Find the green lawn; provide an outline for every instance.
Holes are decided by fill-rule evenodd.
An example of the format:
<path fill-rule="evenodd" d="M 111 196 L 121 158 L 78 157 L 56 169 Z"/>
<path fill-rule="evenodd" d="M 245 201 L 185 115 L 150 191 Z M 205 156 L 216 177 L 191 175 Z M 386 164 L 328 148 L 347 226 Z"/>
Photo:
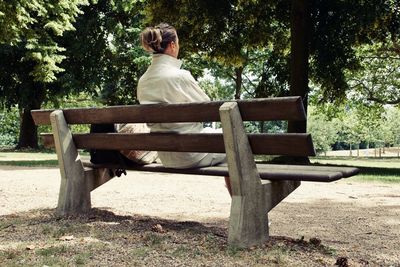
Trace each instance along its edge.
<path fill-rule="evenodd" d="M 318 164 L 336 165 L 347 166 L 352 166 L 360 168 L 360 174 L 351 179 L 353 179 L 360 181 L 372 181 L 389 182 L 393 182 L 400 183 L 400 158 L 362 158 L 340 157 L 316 157 L 311 159 L 312 162 Z"/>
<path fill-rule="evenodd" d="M 39 166 L 50 167 L 54 167 L 58 166 L 57 156 L 55 152 L 49 151 L 48 150 L 44 151 L 18 151 L 4 150 L 0 152 L 0 165 L 5 165 L 27 167 L 34 167 Z M 88 158 L 88 152 L 80 153 L 82 158 Z"/>

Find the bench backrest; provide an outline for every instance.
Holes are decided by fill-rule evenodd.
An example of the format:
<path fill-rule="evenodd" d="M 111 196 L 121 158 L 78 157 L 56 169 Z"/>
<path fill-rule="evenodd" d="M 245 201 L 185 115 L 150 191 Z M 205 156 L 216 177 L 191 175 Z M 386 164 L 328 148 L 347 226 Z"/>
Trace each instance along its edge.
<path fill-rule="evenodd" d="M 100 108 L 85 108 L 63 109 L 65 120 L 69 124 L 131 123 L 157 123 L 180 122 L 207 122 L 220 121 L 219 108 L 225 101 L 215 101 L 211 102 L 172 104 L 158 104 L 104 107 Z M 73 134 L 75 147 L 85 149 L 95 148 L 100 149 L 124 149 L 191 152 L 210 152 L 221 153 L 225 152 L 222 134 L 189 134 L 167 133 L 133 134 L 92 134 Z M 302 121 L 306 120 L 306 114 L 300 97 L 284 97 L 276 98 L 245 100 L 237 100 L 243 121 L 271 121 L 275 120 Z M 247 134 L 254 154 L 304 156 L 316 155 L 315 153 L 310 135 L 305 133 L 284 133 L 280 134 Z M 36 125 L 50 125 L 50 115 L 53 110 L 33 110 L 32 115 Z M 43 138 L 45 146 L 53 146 L 52 134 L 44 134 Z"/>

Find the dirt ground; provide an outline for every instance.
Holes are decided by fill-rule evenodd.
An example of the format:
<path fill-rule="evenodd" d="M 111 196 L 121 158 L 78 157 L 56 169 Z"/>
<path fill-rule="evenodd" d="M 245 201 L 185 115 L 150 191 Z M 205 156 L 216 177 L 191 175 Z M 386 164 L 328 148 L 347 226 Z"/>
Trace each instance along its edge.
<path fill-rule="evenodd" d="M 279 237 L 283 236 L 295 239 L 303 239 L 318 238 L 321 243 L 334 249 L 339 256 L 348 258 L 351 266 L 400 266 L 400 184 L 368 183 L 358 182 L 351 180 L 342 180 L 328 184 L 316 183 L 304 183 L 268 214 L 271 221 L 270 232 L 271 236 Z M 92 207 L 111 211 L 119 215 L 133 215 L 137 214 L 181 221 L 195 221 L 207 224 L 217 225 L 226 230 L 230 208 L 230 198 L 224 186 L 223 178 L 215 177 L 129 172 L 127 176 L 116 178 L 92 192 Z M 0 166 L 0 216 L 36 209 L 56 208 L 60 176 L 57 168 L 27 168 Z M 6 245 L 0 243 L 0 248 Z"/>

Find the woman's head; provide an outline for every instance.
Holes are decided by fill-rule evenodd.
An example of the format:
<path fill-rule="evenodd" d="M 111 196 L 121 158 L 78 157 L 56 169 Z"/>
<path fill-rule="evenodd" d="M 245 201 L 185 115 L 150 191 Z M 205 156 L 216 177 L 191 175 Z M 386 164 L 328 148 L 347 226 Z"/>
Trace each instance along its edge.
<path fill-rule="evenodd" d="M 177 58 L 179 51 L 179 41 L 175 27 L 169 25 L 165 23 L 162 23 L 154 27 L 148 27 L 141 32 L 140 36 L 141 44 L 145 50 L 152 53 L 160 54 L 167 54 Z"/>

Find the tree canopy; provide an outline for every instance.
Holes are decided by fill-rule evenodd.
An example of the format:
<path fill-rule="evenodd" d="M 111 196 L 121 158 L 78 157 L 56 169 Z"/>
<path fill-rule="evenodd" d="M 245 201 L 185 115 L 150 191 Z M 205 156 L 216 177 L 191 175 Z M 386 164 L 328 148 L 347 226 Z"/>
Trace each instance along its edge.
<path fill-rule="evenodd" d="M 349 96 L 352 100 L 366 102 L 371 101 L 383 104 L 389 104 L 393 105 L 400 104 L 400 51 L 396 54 L 396 50 L 390 48 L 395 48 L 395 44 L 390 44 L 390 40 L 387 44 L 379 43 L 363 46 L 357 49 L 357 56 L 360 61 L 360 69 L 355 72 L 345 74 L 351 89 Z"/>
<path fill-rule="evenodd" d="M 184 0 L 172 1 L 148 0 L 146 12 L 148 16 L 147 23 L 155 24 L 162 21 L 166 21 L 176 26 L 181 37 L 184 52 L 195 52 L 207 57 L 212 58 L 225 65 L 237 67 L 243 66 L 247 62 L 249 53 L 259 48 L 270 49 L 269 55 L 275 64 L 271 64 L 275 68 L 269 68 L 267 73 L 261 75 L 263 81 L 268 81 L 275 77 L 285 78 L 279 80 L 282 88 L 288 88 L 284 84 L 289 84 L 289 75 L 282 75 L 283 71 L 287 73 L 290 60 L 290 25 L 291 7 L 296 0 L 270 1 L 198 1 Z M 399 3 L 393 0 L 359 1 L 324 1 L 302 1 L 304 5 L 311 5 L 306 9 L 310 12 L 309 45 L 310 78 L 314 83 L 322 88 L 322 100 L 344 99 L 348 86 L 345 74 L 348 70 L 353 71 L 361 67 L 355 49 L 359 45 L 380 41 L 384 42 L 389 37 L 398 40 L 400 24 Z M 259 85 L 259 90 L 266 90 L 272 87 Z M 268 95 L 268 91 L 257 95 Z"/>
<path fill-rule="evenodd" d="M 264 97 L 294 94 L 302 96 L 306 104 L 309 92 L 313 93 L 315 102 L 344 100 L 349 88 L 368 95 L 369 100 L 384 103 L 398 103 L 398 65 L 376 60 L 371 58 L 386 56 L 386 60 L 399 55 L 400 17 L 400 2 L 393 0 L 376 0 L 372 1 L 354 0 L 310 1 L 306 0 L 254 1 L 232 0 L 210 1 L 178 0 L 174 1 L 158 0 L 141 0 L 119 1 L 93 0 L 53 1 L 39 0 L 13 0 L 0 2 L 0 96 L 3 106 L 10 107 L 18 105 L 22 116 L 20 146 L 35 146 L 37 141 L 30 129 L 35 128 L 29 114 L 31 109 L 40 107 L 43 103 L 52 102 L 57 106 L 63 96 L 83 92 L 103 100 L 104 104 L 126 104 L 135 102 L 135 89 L 139 78 L 146 68 L 149 60 L 139 46 L 138 35 L 144 25 L 168 22 L 177 28 L 181 39 L 182 55 L 187 59 L 185 66 L 191 69 L 197 78 L 206 69 L 219 80 L 216 86 L 207 85 L 210 90 L 223 89 L 230 85 L 235 88 L 234 97 Z M 229 91 L 215 94 L 229 97 L 233 94 Z"/>
<path fill-rule="evenodd" d="M 59 45 L 55 39 L 68 31 L 74 30 L 73 24 L 77 16 L 82 13 L 81 7 L 90 3 L 86 0 L 65 0 L 54 3 L 50 1 L 40 0 L 13 0 L 11 1 L 1 1 L 0 6 L 0 44 L 4 44 L 13 47 L 18 47 L 24 51 L 21 61 L 32 62 L 32 70 L 28 73 L 33 76 L 34 81 L 43 82 L 53 82 L 56 78 L 56 74 L 62 71 L 59 65 L 65 57 L 61 53 L 66 50 Z"/>
<path fill-rule="evenodd" d="M 30 115 L 30 110 L 40 108 L 43 103 L 50 101 L 57 103 L 63 96 L 84 91 L 90 94 L 103 97 L 109 103 L 134 103 L 134 90 L 138 77 L 143 71 L 146 65 L 138 46 L 137 35 L 140 30 L 141 15 L 140 11 L 142 7 L 140 1 L 132 1 L 117 3 L 102 0 L 89 3 L 85 1 L 61 1 L 54 3 L 47 1 L 35 1 L 31 2 L 20 0 L 14 1 L 2 2 L 0 6 L 1 26 L 1 32 L 5 34 L 0 38 L 0 57 L 5 60 L 0 61 L 0 97 L 4 106 L 9 107 L 17 104 L 21 113 L 21 126 L 19 142 L 20 147 L 37 147 L 36 129 Z"/>

